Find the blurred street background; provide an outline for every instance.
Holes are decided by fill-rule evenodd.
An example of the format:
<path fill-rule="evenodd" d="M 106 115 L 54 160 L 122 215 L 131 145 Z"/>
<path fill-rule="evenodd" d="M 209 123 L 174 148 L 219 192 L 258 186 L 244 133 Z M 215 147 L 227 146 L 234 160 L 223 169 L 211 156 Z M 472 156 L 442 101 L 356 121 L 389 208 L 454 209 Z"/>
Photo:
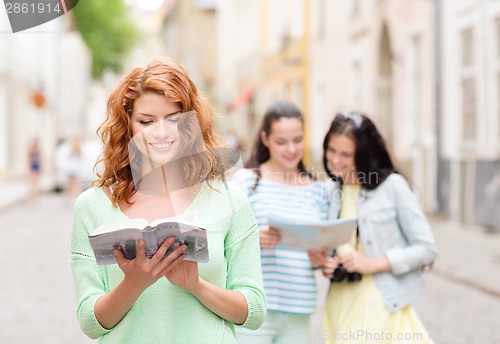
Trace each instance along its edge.
<path fill-rule="evenodd" d="M 24 31 L 12 33 L 6 8 L 0 5 L 0 228 L 1 232 L 0 269 L 2 276 L 0 284 L 0 343 L 89 343 L 77 324 L 73 284 L 69 267 L 69 239 L 74 198 L 94 180 L 93 166 L 101 148 L 95 132 L 106 115 L 106 98 L 126 71 L 146 64 L 156 56 L 172 56 L 180 61 L 218 114 L 218 127 L 229 147 L 238 149 L 247 157 L 265 109 L 273 100 L 286 98 L 298 103 L 306 117 L 306 160 L 312 171 L 321 174 L 322 140 L 329 124 L 337 110 L 360 110 L 372 118 L 383 133 L 399 170 L 409 179 L 433 225 L 440 255 L 432 270 L 425 274 L 426 290 L 415 305 L 436 343 L 499 343 L 500 295 L 500 1 L 484 0 L 80 0 L 70 12 L 44 24 Z M 315 343 L 321 343 L 321 303 L 311 333 Z M 321 280 L 323 294 L 327 285 Z"/>

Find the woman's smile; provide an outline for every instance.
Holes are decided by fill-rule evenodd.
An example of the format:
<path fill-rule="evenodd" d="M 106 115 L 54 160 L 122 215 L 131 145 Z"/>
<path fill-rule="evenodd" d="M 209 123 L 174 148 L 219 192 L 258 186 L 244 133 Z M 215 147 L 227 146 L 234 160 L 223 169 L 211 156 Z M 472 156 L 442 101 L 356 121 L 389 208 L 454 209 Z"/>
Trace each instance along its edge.
<path fill-rule="evenodd" d="M 148 145 L 156 150 L 162 151 L 166 151 L 167 150 L 172 146 L 175 141 L 167 141 L 169 142 L 161 143 L 151 143 L 153 142 L 148 143 Z"/>

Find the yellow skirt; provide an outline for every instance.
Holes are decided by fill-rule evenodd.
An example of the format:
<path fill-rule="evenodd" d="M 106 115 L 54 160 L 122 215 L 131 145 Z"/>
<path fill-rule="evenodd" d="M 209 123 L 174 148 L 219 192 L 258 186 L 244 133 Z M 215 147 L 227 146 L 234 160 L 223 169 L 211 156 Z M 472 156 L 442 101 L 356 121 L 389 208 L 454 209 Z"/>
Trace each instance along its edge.
<path fill-rule="evenodd" d="M 382 295 L 379 290 L 372 275 L 363 275 L 362 281 L 349 283 L 345 281 L 340 283 L 332 283 L 329 291 L 325 308 L 323 339 L 328 343 L 357 343 L 362 344 L 375 343 L 379 344 L 386 343 L 408 343 L 429 344 L 433 342 L 412 306 L 407 306 L 395 312 L 389 312 L 385 306 Z"/>

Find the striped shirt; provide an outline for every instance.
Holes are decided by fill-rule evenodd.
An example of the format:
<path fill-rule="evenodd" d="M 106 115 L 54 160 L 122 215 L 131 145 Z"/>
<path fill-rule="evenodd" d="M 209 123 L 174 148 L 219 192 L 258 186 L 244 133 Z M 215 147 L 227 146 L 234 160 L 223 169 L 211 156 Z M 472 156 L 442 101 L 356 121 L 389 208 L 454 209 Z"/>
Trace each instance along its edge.
<path fill-rule="evenodd" d="M 279 246 L 272 249 L 261 248 L 261 256 L 264 284 L 267 300 L 268 310 L 307 315 L 314 313 L 317 294 L 316 282 L 307 252 L 289 249 L 285 247 Z M 328 192 L 324 183 L 316 182 L 305 185 L 288 185 L 261 178 L 256 190 L 252 191 L 257 176 L 249 170 L 243 169 L 234 174 L 232 181 L 241 187 L 248 197 L 255 214 L 258 226 L 263 227 L 268 226 L 268 214 L 274 214 L 291 218 L 298 222 L 309 221 L 326 220 L 329 206 Z"/>

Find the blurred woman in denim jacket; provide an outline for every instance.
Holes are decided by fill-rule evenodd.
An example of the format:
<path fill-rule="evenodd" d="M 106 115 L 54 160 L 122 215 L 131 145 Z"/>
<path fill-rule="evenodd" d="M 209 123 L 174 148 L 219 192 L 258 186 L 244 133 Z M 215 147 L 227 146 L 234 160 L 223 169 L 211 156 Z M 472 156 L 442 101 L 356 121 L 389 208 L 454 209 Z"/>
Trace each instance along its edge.
<path fill-rule="evenodd" d="M 332 197 L 330 217 L 337 218 L 358 217 L 358 229 L 351 242 L 334 250 L 334 256 L 327 259 L 323 269 L 324 275 L 332 280 L 325 310 L 325 332 L 328 342 L 345 343 L 352 341 L 352 332 L 356 333 L 356 343 L 370 342 L 377 338 L 383 342 L 396 340 L 407 333 L 420 333 L 419 343 L 433 343 L 410 304 L 424 287 L 420 274 L 423 267 L 432 264 L 436 256 L 436 247 L 429 223 L 421 209 L 417 198 L 404 178 L 395 170 L 384 141 L 372 121 L 362 114 L 342 112 L 336 115 L 324 140 L 324 166 L 332 181 Z"/>

